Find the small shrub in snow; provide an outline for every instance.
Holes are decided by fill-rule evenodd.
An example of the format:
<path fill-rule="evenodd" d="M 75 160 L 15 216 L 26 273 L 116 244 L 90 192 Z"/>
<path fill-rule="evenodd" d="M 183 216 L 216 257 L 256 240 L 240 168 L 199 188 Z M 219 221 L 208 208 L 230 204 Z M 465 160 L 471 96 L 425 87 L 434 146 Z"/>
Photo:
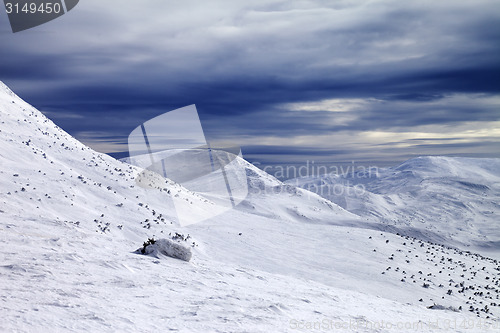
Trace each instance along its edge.
<path fill-rule="evenodd" d="M 141 251 L 142 254 L 146 254 L 146 250 L 147 246 L 155 244 L 157 242 L 153 239 L 155 238 L 150 238 L 145 242 L 143 244 L 143 249 Z"/>
<path fill-rule="evenodd" d="M 174 240 L 164 239 L 155 240 L 153 239 L 148 239 L 148 241 L 144 243 L 142 249 L 138 249 L 136 252 L 156 257 L 156 258 L 160 258 L 160 254 L 174 258 L 179 259 L 186 261 L 190 261 L 192 256 L 192 252 L 190 247 L 183 244 Z"/>

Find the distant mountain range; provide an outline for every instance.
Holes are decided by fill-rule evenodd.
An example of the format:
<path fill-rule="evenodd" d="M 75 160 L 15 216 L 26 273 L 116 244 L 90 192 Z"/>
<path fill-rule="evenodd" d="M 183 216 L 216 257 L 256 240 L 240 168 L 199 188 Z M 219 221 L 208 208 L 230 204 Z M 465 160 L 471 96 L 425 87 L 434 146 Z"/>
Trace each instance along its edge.
<path fill-rule="evenodd" d="M 290 180 L 286 183 L 310 190 L 339 205 L 354 214 L 394 226 L 410 235 L 431 241 L 499 254 L 500 246 L 500 159 L 483 159 L 433 156 L 415 158 L 407 161 L 396 167 L 366 170 L 338 175 L 325 175 L 314 177 L 304 177 Z"/>

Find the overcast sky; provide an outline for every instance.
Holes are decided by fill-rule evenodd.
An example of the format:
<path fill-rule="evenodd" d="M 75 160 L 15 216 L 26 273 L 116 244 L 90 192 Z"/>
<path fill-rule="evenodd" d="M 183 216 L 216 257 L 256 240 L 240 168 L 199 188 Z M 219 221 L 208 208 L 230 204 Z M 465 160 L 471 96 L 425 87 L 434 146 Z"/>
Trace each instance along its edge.
<path fill-rule="evenodd" d="M 176 108 L 196 103 L 207 136 L 227 140 L 241 146 L 245 157 L 254 162 L 292 164 L 308 161 L 327 162 L 354 161 L 358 162 L 399 161 L 418 155 L 444 155 L 500 158 L 500 4 L 498 0 L 368 1 L 274 1 L 106 0 L 82 0 L 75 9 L 58 19 L 33 29 L 12 34 L 5 11 L 0 12 L 0 79 L 24 99 L 42 111 L 72 135 L 96 149 L 108 153 L 127 152 L 127 137 L 133 129 L 149 119 Z"/>

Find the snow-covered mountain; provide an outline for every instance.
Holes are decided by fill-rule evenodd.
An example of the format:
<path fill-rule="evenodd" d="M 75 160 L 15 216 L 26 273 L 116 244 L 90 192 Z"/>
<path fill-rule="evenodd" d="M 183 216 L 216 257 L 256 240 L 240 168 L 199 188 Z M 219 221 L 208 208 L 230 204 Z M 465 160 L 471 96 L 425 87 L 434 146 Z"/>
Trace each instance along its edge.
<path fill-rule="evenodd" d="M 176 224 L 176 214 L 168 198 L 175 195 L 186 198 L 188 213 L 198 217 L 217 205 L 168 179 L 160 179 L 154 189 L 137 186 L 135 178 L 142 170 L 94 151 L 77 141 L 0 83 L 0 315 L 0 331 L 101 331 L 260 332 L 292 332 L 298 330 L 333 330 L 339 327 L 358 332 L 384 332 L 417 329 L 423 331 L 452 330 L 458 332 L 470 332 L 499 326 L 499 269 L 498 261 L 486 257 L 406 235 L 408 224 L 381 223 L 381 211 L 398 216 L 384 198 L 385 209 L 372 214 L 365 213 L 375 201 L 346 197 L 344 204 L 336 198 L 326 198 L 275 179 L 242 159 L 237 160 L 246 170 L 250 194 L 237 208 L 203 222 L 183 227 Z M 177 232 L 194 253 L 190 262 L 160 256 L 152 257 L 134 253 L 149 237 L 172 239 Z M 415 202 L 429 198 L 416 176 L 406 177 L 402 166 L 368 181 L 371 195 L 392 195 L 393 188 L 416 186 Z M 462 185 L 486 205 L 496 187 L 495 168 L 480 167 L 469 160 L 462 160 L 464 166 L 487 180 L 470 179 Z M 448 224 L 449 233 L 441 237 L 444 242 L 468 224 L 458 219 Z M 492 204 L 490 210 L 498 215 L 498 207 Z M 432 234 L 438 239 L 441 231 L 436 229 Z"/>
<path fill-rule="evenodd" d="M 432 241 L 488 253 L 496 257 L 500 257 L 500 159 L 482 159 L 434 156 L 414 158 L 392 168 L 363 170 L 359 172 L 349 172 L 342 175 L 327 174 L 317 177 L 304 177 L 287 181 L 286 183 L 308 189 L 338 204 L 344 208 L 360 216 L 378 220 L 382 223 L 395 226 L 404 233 Z"/>

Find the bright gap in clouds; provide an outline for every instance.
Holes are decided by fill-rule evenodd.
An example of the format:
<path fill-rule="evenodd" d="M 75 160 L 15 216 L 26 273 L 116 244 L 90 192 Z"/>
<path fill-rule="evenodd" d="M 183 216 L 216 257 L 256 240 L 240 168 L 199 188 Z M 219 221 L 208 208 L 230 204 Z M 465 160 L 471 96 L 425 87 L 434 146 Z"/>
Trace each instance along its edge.
<path fill-rule="evenodd" d="M 346 163 L 355 163 L 384 166 L 394 164 L 413 157 L 425 155 L 442 155 L 480 157 L 488 156 L 500 158 L 500 121 L 495 120 L 496 113 L 500 108 L 500 97 L 495 95 L 473 94 L 456 94 L 418 103 L 401 100 L 357 99 L 329 99 L 317 101 L 284 104 L 282 108 L 298 113 L 307 113 L 312 117 L 316 115 L 321 125 L 331 126 L 331 132 L 321 126 L 322 130 L 315 134 L 304 135 L 272 136 L 248 138 L 245 143 L 252 147 L 247 157 L 263 166 L 269 165 L 282 166 L 288 162 L 293 165 L 304 165 L 314 163 L 318 165 L 332 165 Z M 491 111 L 482 113 L 483 120 L 474 120 L 474 110 L 478 108 Z M 375 114 L 382 114 L 385 110 L 393 119 L 369 119 Z M 433 118 L 446 117 L 450 120 L 442 124 L 432 122 Z M 374 129 L 364 125 L 367 121 L 371 121 Z M 456 113 L 456 121 L 449 116 Z M 294 152 L 290 147 L 301 147 Z M 407 111 L 398 113 L 398 108 Z M 265 152 L 259 154 L 258 150 Z"/>

